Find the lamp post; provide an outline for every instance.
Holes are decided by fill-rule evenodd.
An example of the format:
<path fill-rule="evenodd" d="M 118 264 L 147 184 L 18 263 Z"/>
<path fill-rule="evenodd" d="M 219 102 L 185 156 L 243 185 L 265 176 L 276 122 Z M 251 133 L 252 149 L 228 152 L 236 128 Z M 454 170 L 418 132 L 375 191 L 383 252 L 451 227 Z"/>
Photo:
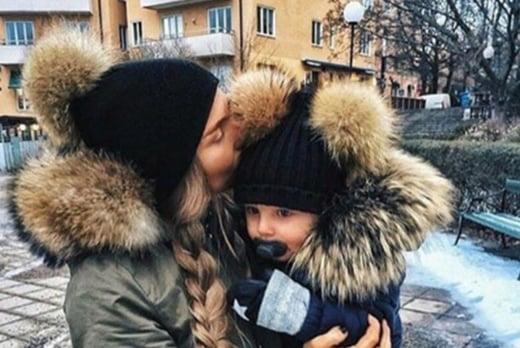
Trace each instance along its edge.
<path fill-rule="evenodd" d="M 354 49 L 354 42 L 355 26 L 360 23 L 363 18 L 365 10 L 364 6 L 357 1 L 350 1 L 345 7 L 343 12 L 343 16 L 346 23 L 350 26 L 351 30 L 350 50 L 349 71 L 349 76 L 352 76 L 353 59 Z"/>
<path fill-rule="evenodd" d="M 487 44 L 489 45 L 484 49 L 482 54 L 485 59 L 491 59 L 494 55 L 495 52 L 493 46 L 492 48 L 491 44 Z"/>
<path fill-rule="evenodd" d="M 484 59 L 489 60 L 490 60 L 493 58 L 495 51 L 493 47 L 492 46 L 491 41 L 488 41 L 487 47 L 483 50 L 482 54 Z M 495 118 L 495 106 L 493 106 L 490 111 L 490 114 L 491 118 Z"/>

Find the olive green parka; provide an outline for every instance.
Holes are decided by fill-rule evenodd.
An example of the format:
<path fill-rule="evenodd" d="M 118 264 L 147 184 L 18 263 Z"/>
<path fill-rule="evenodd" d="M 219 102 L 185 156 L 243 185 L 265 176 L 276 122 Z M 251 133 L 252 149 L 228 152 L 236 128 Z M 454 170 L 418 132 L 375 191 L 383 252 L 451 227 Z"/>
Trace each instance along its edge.
<path fill-rule="evenodd" d="M 66 263 L 70 270 L 70 281 L 67 287 L 64 308 L 74 347 L 193 347 L 194 341 L 191 329 L 192 317 L 181 271 L 174 257 L 170 239 L 173 232 L 159 217 L 151 204 L 149 187 L 128 167 L 109 158 L 103 158 L 84 150 L 67 155 L 48 153 L 38 159 L 32 159 L 17 176 L 12 187 L 11 213 L 16 222 L 19 235 L 31 245 L 32 250 L 43 257 L 47 265 L 58 266 Z M 221 277 L 227 285 L 247 275 L 247 264 L 238 236 L 233 241 L 240 258 L 236 259 L 218 237 L 215 219 L 211 213 L 206 219 L 207 249 L 219 260 Z M 277 346 L 277 336 L 263 331 L 255 337 L 245 322 L 240 322 L 237 327 L 233 326 L 229 336 L 237 347 Z"/>

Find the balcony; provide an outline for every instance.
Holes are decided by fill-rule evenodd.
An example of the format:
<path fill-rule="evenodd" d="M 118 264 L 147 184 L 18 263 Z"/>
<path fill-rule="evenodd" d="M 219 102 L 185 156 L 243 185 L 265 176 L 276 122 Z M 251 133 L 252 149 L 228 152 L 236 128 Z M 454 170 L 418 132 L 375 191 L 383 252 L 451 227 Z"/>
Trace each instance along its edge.
<path fill-rule="evenodd" d="M 17 13 L 15 14 L 24 13 L 41 13 L 45 14 L 52 13 L 63 13 L 86 14 L 92 14 L 91 0 L 15 0 L 17 1 L 9 0 L 0 0 L 0 13 L 2 14 Z"/>
<path fill-rule="evenodd" d="M 213 33 L 202 35 L 185 37 L 181 38 L 165 39 L 145 42 L 142 47 L 145 52 L 147 57 L 159 57 L 177 55 L 183 55 L 192 56 L 200 58 L 208 57 L 229 56 L 234 56 L 235 51 L 233 35 L 228 33 Z"/>
<path fill-rule="evenodd" d="M 153 9 L 158 10 L 167 8 L 171 8 L 183 5 L 192 4 L 203 2 L 207 2 L 211 0 L 141 0 L 141 6 L 145 8 Z"/>
<path fill-rule="evenodd" d="M 234 56 L 235 53 L 234 40 L 232 35 L 228 33 L 215 33 L 189 37 L 184 38 L 186 45 L 190 48 L 192 53 L 197 57 L 231 56 Z"/>
<path fill-rule="evenodd" d="M 25 61 L 26 50 L 31 46 L 23 45 L 0 45 L 0 65 L 22 65 Z"/>

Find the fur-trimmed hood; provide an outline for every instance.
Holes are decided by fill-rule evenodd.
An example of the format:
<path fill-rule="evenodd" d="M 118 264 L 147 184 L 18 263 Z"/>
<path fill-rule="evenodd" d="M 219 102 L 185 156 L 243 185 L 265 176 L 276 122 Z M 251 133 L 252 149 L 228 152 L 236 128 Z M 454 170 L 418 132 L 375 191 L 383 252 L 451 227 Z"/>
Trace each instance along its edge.
<path fill-rule="evenodd" d="M 315 91 L 310 105 L 309 126 L 322 138 L 330 156 L 341 166 L 347 167 L 344 189 L 336 193 L 330 204 L 321 214 L 316 228 L 293 258 L 292 270 L 324 296 L 345 300 L 366 300 L 387 289 L 389 284 L 400 282 L 405 270 L 404 251 L 417 249 L 430 231 L 451 222 L 453 191 L 451 183 L 437 170 L 422 160 L 398 149 L 397 138 L 396 116 L 381 96 L 372 88 L 365 85 L 338 81 L 319 88 Z M 265 70 L 259 72 L 247 73 L 236 80 L 231 91 L 231 111 L 243 118 L 250 129 L 270 129 L 265 125 L 279 124 L 284 115 L 270 110 L 289 110 L 291 97 L 298 89 L 287 91 L 290 79 L 275 71 Z M 259 90 L 269 90 L 270 93 L 257 94 Z M 257 134 L 255 139 L 262 138 L 265 134 Z"/>
<path fill-rule="evenodd" d="M 12 184 L 10 208 L 11 214 L 15 221 L 18 234 L 24 240 L 30 243 L 32 251 L 43 257 L 46 264 L 52 266 L 59 265 L 68 260 L 90 253 L 99 253 L 104 251 L 137 253 L 149 251 L 166 236 L 160 219 L 154 208 L 152 191 L 144 181 L 129 167 L 107 157 L 102 157 L 85 150 L 62 156 L 50 151 L 38 158 L 30 160 L 17 176 Z"/>

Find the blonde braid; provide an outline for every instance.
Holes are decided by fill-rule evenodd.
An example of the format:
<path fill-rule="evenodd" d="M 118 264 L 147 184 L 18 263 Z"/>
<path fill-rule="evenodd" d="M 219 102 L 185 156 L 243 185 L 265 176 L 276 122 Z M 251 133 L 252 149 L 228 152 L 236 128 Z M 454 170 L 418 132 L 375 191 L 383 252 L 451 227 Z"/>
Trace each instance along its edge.
<path fill-rule="evenodd" d="M 194 320 L 192 329 L 197 347 L 212 348 L 221 348 L 233 347 L 232 343 L 227 339 L 229 324 L 228 320 L 225 295 L 226 291 L 225 286 L 218 276 L 218 264 L 214 257 L 204 249 L 205 233 L 201 220 L 206 212 L 211 199 L 211 193 L 204 174 L 199 164 L 194 163 L 186 177 L 175 194 L 175 207 L 176 211 L 175 222 L 175 233 L 173 247 L 175 257 L 183 272 L 184 281 L 190 304 L 190 310 Z"/>

